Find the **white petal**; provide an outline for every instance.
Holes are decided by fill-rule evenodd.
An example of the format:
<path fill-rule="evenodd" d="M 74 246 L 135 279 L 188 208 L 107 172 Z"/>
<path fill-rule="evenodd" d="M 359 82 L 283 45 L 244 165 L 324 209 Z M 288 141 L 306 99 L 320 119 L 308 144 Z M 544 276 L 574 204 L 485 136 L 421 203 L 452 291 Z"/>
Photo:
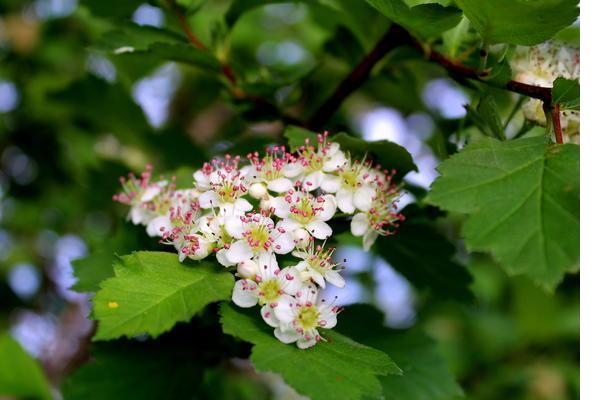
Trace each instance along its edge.
<path fill-rule="evenodd" d="M 152 219 L 148 224 L 146 229 L 148 236 L 161 236 L 166 231 L 170 231 L 172 228 L 169 216 L 159 216 Z M 162 231 L 161 228 L 165 228 Z"/>
<path fill-rule="evenodd" d="M 229 251 L 225 249 L 220 249 L 216 254 L 217 261 L 222 265 L 226 267 L 232 266 L 236 264 L 235 262 L 231 262 L 227 257 L 227 252 Z"/>
<path fill-rule="evenodd" d="M 146 218 L 146 214 L 147 214 L 145 209 L 139 206 L 136 206 L 132 207 L 129 213 L 129 217 L 133 224 L 136 225 L 143 223 Z"/>
<path fill-rule="evenodd" d="M 334 286 L 341 288 L 345 287 L 345 281 L 343 277 L 341 276 L 339 272 L 330 270 L 325 273 L 325 278 L 328 282 Z"/>
<path fill-rule="evenodd" d="M 319 325 L 324 328 L 330 329 L 334 327 L 337 323 L 337 313 L 333 310 L 331 306 L 323 304 L 319 308 L 319 312 L 320 316 L 319 320 L 320 324 Z"/>
<path fill-rule="evenodd" d="M 293 182 L 286 178 L 279 178 L 269 182 L 267 186 L 269 190 L 279 193 L 282 193 L 287 191 L 293 188 Z"/>
<path fill-rule="evenodd" d="M 215 191 L 211 190 L 205 192 L 200 194 L 199 199 L 199 201 L 200 207 L 205 208 L 211 208 L 219 206 L 220 203 L 217 195 Z"/>
<path fill-rule="evenodd" d="M 322 240 L 326 239 L 332 235 L 332 230 L 330 226 L 325 222 L 318 220 L 316 220 L 309 223 L 306 227 L 307 231 L 314 237 Z"/>
<path fill-rule="evenodd" d="M 330 155 L 323 165 L 323 171 L 327 172 L 331 172 L 337 170 L 343 166 L 347 161 L 345 156 L 343 152 L 339 151 L 334 154 Z"/>
<path fill-rule="evenodd" d="M 244 230 L 244 224 L 239 216 L 226 216 L 225 219 L 225 228 L 228 234 L 237 239 L 242 239 Z"/>
<path fill-rule="evenodd" d="M 280 323 L 272 309 L 269 305 L 266 305 L 261 308 L 261 315 L 266 323 L 272 327 L 276 328 L 280 326 Z"/>
<path fill-rule="evenodd" d="M 286 202 L 284 198 L 282 197 L 277 197 L 272 199 L 271 204 L 271 205 L 274 209 L 274 213 L 277 217 L 281 218 L 285 218 L 289 216 L 290 214 L 290 204 Z"/>
<path fill-rule="evenodd" d="M 300 162 L 292 162 L 285 164 L 282 170 L 284 174 L 287 178 L 294 178 L 301 174 L 303 170 L 303 168 Z"/>
<path fill-rule="evenodd" d="M 320 287 L 323 288 L 327 287 L 326 286 L 325 280 L 323 276 L 317 272 L 313 270 L 310 270 L 309 273 L 310 278 Z"/>
<path fill-rule="evenodd" d="M 293 329 L 287 329 L 275 328 L 274 333 L 275 337 L 282 342 L 287 344 L 295 342 L 299 339 L 300 335 L 300 334 Z"/>
<path fill-rule="evenodd" d="M 308 175 L 304 180 L 303 184 L 303 188 L 309 191 L 315 190 L 315 189 L 319 188 L 322 182 L 325 177 L 325 175 L 322 171 L 318 170 L 317 170 Z"/>
<path fill-rule="evenodd" d="M 303 284 L 300 275 L 299 271 L 293 267 L 285 267 L 277 276 L 277 277 L 284 292 L 290 295 L 294 295 L 302 288 Z"/>
<path fill-rule="evenodd" d="M 257 286 L 255 282 L 250 280 L 238 280 L 235 285 L 233 290 L 232 299 L 234 303 L 240 307 L 247 308 L 252 307 L 256 305 L 258 301 Z"/>
<path fill-rule="evenodd" d="M 269 279 L 276 276 L 276 272 L 280 270 L 275 255 L 271 253 L 265 251 L 261 251 L 257 258 L 258 268 L 260 272 L 260 276 L 264 279 Z"/>
<path fill-rule="evenodd" d="M 305 349 L 314 346 L 316 343 L 316 339 L 314 335 L 310 335 L 306 334 L 304 335 L 300 335 L 300 337 L 296 342 L 297 347 L 301 349 Z M 309 337 L 308 339 L 304 336 L 306 335 Z"/>
<path fill-rule="evenodd" d="M 277 302 L 277 306 L 270 309 L 274 311 L 275 316 L 280 323 L 287 324 L 291 323 L 294 320 L 295 316 L 294 308 L 295 304 L 295 299 L 288 295 L 281 295 Z"/>
<path fill-rule="evenodd" d="M 149 187 L 143 192 L 143 193 L 140 199 L 141 202 L 146 202 L 150 201 L 160 193 L 161 189 L 158 185 L 153 185 Z"/>
<path fill-rule="evenodd" d="M 364 213 L 358 213 L 353 216 L 351 223 L 351 231 L 352 235 L 357 236 L 363 236 L 367 231 L 369 227 L 369 221 L 367 215 Z"/>
<path fill-rule="evenodd" d="M 195 181 L 195 185 L 199 190 L 204 191 L 209 189 L 210 187 L 210 180 L 209 175 L 207 175 L 201 170 L 197 170 L 193 175 L 193 177 Z"/>
<path fill-rule="evenodd" d="M 292 234 L 287 231 L 284 233 L 278 233 L 278 235 L 274 241 L 272 248 L 275 253 L 280 254 L 286 254 L 292 251 L 295 247 L 294 240 Z"/>
<path fill-rule="evenodd" d="M 253 260 L 245 260 L 238 264 L 237 269 L 238 275 L 243 278 L 252 279 L 259 273 L 259 268 L 257 262 Z"/>
<path fill-rule="evenodd" d="M 297 248 L 303 249 L 307 247 L 310 243 L 310 234 L 304 229 L 302 228 L 298 228 L 293 231 L 293 237 Z"/>
<path fill-rule="evenodd" d="M 342 181 L 340 177 L 334 175 L 328 174 L 326 174 L 321 184 L 321 189 L 326 192 L 329 193 L 334 193 L 338 191 L 341 185 Z"/>
<path fill-rule="evenodd" d="M 267 193 L 267 189 L 263 183 L 254 183 L 249 187 L 249 192 L 250 196 L 256 199 L 260 199 L 264 198 Z"/>
<path fill-rule="evenodd" d="M 236 264 L 249 259 L 252 258 L 253 254 L 252 250 L 246 240 L 240 240 L 233 243 L 227 251 L 226 256 L 229 261 Z"/>
<path fill-rule="evenodd" d="M 353 199 L 354 204 L 359 210 L 364 211 L 368 211 L 371 207 L 373 199 L 376 195 L 376 190 L 368 186 L 364 186 L 357 189 L 354 194 Z"/>
<path fill-rule="evenodd" d="M 300 224 L 296 221 L 288 218 L 285 218 L 278 222 L 276 226 L 276 230 L 278 228 L 282 228 L 287 232 L 293 232 L 300 228 Z"/>
<path fill-rule="evenodd" d="M 236 213 L 244 213 L 249 211 L 253 208 L 252 204 L 245 199 L 244 198 L 240 198 L 236 200 L 234 205 L 234 209 Z"/>
<path fill-rule="evenodd" d="M 300 261 L 294 268 L 301 272 L 302 271 L 306 270 L 309 266 L 309 263 L 305 261 Z"/>
<path fill-rule="evenodd" d="M 355 207 L 353 201 L 353 195 L 352 191 L 344 188 L 340 188 L 336 194 L 336 199 L 337 205 L 340 210 L 345 213 L 351 214 L 355 211 Z"/>
<path fill-rule="evenodd" d="M 318 218 L 323 221 L 327 221 L 332 218 L 335 213 L 337 207 L 335 197 L 332 195 L 323 195 L 324 202 L 320 204 L 323 209 L 318 215 Z"/>
<path fill-rule="evenodd" d="M 370 249 L 374 243 L 378 236 L 377 232 L 373 230 L 369 230 L 363 237 L 363 249 L 366 251 L 370 250 Z"/>

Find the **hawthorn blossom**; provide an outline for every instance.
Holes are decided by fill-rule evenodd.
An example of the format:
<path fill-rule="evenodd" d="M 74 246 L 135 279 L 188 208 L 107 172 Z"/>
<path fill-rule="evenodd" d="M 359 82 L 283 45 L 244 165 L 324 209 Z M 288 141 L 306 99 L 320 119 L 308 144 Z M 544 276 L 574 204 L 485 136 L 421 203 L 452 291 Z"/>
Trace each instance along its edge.
<path fill-rule="evenodd" d="M 295 302 L 291 308 L 291 315 L 286 315 L 279 319 L 279 324 L 274 331 L 274 335 L 283 343 L 296 343 L 297 347 L 301 349 L 305 349 L 313 346 L 319 341 L 324 340 L 320 334 L 317 328 L 328 329 L 332 329 L 337 323 L 337 315 L 342 309 L 330 303 L 326 303 L 324 299 L 318 300 L 318 291 L 313 285 L 308 285 L 301 288 L 295 295 Z"/>
<path fill-rule="evenodd" d="M 347 163 L 347 159 L 339 144 L 334 142 L 327 142 L 328 133 L 326 132 L 317 136 L 318 145 L 316 148 L 310 144 L 310 142 L 307 138 L 306 145 L 298 149 L 299 156 L 296 165 L 301 167 L 300 171 L 303 177 L 301 178 L 302 188 L 308 191 L 312 191 L 320 188 L 324 180 L 330 177 L 330 173 L 340 168 Z"/>
<path fill-rule="evenodd" d="M 286 254 L 292 251 L 294 247 L 294 242 L 291 234 L 281 227 L 276 228 L 275 224 L 271 218 L 258 214 L 249 214 L 238 216 L 229 216 L 225 218 L 225 227 L 227 231 L 235 240 L 226 251 L 225 256 L 231 263 L 238 263 L 251 258 L 261 252 L 266 251 L 271 251 L 278 254 Z"/>
<path fill-rule="evenodd" d="M 294 267 L 299 271 L 303 281 L 312 281 L 322 288 L 326 288 L 326 281 L 335 286 L 341 288 L 345 286 L 345 281 L 339 272 L 339 265 L 333 261 L 332 255 L 335 249 L 333 248 L 326 248 L 320 245 L 315 246 L 314 242 L 311 241 L 311 244 L 304 249 L 295 250 L 292 254 L 296 257 L 303 259 Z"/>
<path fill-rule="evenodd" d="M 293 296 L 301 287 L 302 283 L 297 270 L 292 267 L 280 269 L 273 254 L 263 251 L 250 264 L 247 260 L 245 265 L 254 270 L 249 274 L 242 272 L 246 278 L 237 281 L 233 290 L 232 299 L 235 304 L 244 308 L 254 307 L 258 303 L 261 307 L 261 314 L 266 323 L 274 327 L 280 326 L 279 320 L 291 320 L 291 306 L 295 301 Z"/>
<path fill-rule="evenodd" d="M 325 239 L 332 235 L 332 228 L 325 222 L 332 218 L 336 209 L 336 205 L 335 198 L 331 195 L 323 195 L 315 196 L 306 191 L 291 190 L 283 197 L 278 197 L 273 200 L 274 206 L 274 212 L 276 216 L 283 219 L 276 225 L 296 235 L 303 235 L 297 230 L 305 230 L 312 236 L 318 239 Z"/>
<path fill-rule="evenodd" d="M 261 158 L 257 152 L 248 154 L 247 158 L 252 164 L 242 169 L 250 185 L 251 195 L 256 198 L 263 198 L 267 193 L 267 189 L 277 193 L 283 193 L 293 188 L 293 181 L 289 179 L 290 171 L 285 168 L 293 158 L 291 154 L 286 152 L 285 146 L 275 146 L 267 150 L 267 154 Z"/>

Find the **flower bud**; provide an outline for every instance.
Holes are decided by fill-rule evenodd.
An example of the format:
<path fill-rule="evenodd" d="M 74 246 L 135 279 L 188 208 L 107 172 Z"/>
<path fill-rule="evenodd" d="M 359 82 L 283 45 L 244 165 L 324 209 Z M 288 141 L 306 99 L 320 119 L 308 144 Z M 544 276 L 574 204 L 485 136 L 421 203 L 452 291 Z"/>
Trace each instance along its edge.
<path fill-rule="evenodd" d="M 265 197 L 264 196 L 267 194 L 267 190 L 264 184 L 260 183 L 255 183 L 250 186 L 249 191 L 250 196 L 251 196 L 256 199 L 260 199 Z"/>
<path fill-rule="evenodd" d="M 259 272 L 259 268 L 257 263 L 255 261 L 251 260 L 245 260 L 238 264 L 237 269 L 237 271 L 240 277 L 245 278 L 252 278 Z"/>
<path fill-rule="evenodd" d="M 309 245 L 310 241 L 310 235 L 305 229 L 299 228 L 300 229 L 296 229 L 293 233 L 294 240 L 298 248 L 305 248 Z"/>

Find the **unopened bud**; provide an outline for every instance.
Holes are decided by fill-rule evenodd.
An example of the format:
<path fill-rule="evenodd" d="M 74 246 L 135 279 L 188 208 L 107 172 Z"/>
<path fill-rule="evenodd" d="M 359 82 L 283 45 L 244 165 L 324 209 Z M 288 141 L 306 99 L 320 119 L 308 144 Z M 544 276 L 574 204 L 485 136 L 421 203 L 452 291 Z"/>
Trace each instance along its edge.
<path fill-rule="evenodd" d="M 309 245 L 310 241 L 310 235 L 305 229 L 299 228 L 300 229 L 296 229 L 293 233 L 293 236 L 297 247 L 300 248 L 305 248 Z"/>
<path fill-rule="evenodd" d="M 260 183 L 255 183 L 250 186 L 249 191 L 250 196 L 251 196 L 256 199 L 260 199 L 264 198 L 267 193 L 267 190 L 264 184 Z"/>
<path fill-rule="evenodd" d="M 259 272 L 259 268 L 258 265 L 255 261 L 251 260 L 246 260 L 238 264 L 237 271 L 240 277 L 248 279 L 248 278 L 252 278 Z"/>

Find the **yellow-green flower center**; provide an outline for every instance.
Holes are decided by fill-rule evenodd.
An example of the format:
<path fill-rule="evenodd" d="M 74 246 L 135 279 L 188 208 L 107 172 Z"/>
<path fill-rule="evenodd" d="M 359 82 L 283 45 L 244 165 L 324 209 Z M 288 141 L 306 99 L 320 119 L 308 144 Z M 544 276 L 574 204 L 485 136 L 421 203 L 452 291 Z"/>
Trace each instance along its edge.
<path fill-rule="evenodd" d="M 275 302 L 279 298 L 281 289 L 279 281 L 276 279 L 270 279 L 262 282 L 258 284 L 259 296 L 259 304 L 263 305 Z"/>
<path fill-rule="evenodd" d="M 312 201 L 308 197 L 304 197 L 298 202 L 294 204 L 294 208 L 292 214 L 292 218 L 301 224 L 304 225 L 308 223 L 313 219 L 314 215 L 314 211 Z"/>
<path fill-rule="evenodd" d="M 340 177 L 342 178 L 343 186 L 347 188 L 355 188 L 357 185 L 359 180 L 358 179 L 357 172 L 353 169 L 347 169 L 342 172 L 341 171 Z"/>
<path fill-rule="evenodd" d="M 257 249 L 264 248 L 266 243 L 268 242 L 270 237 L 268 228 L 264 225 L 252 224 L 248 232 L 249 232 L 247 239 L 248 243 L 252 248 Z"/>
<path fill-rule="evenodd" d="M 305 330 L 313 329 L 313 328 L 317 327 L 318 320 L 320 315 L 316 307 L 311 305 L 312 306 L 302 306 L 298 314 L 298 322 L 301 328 Z"/>

